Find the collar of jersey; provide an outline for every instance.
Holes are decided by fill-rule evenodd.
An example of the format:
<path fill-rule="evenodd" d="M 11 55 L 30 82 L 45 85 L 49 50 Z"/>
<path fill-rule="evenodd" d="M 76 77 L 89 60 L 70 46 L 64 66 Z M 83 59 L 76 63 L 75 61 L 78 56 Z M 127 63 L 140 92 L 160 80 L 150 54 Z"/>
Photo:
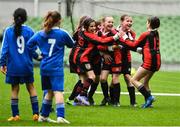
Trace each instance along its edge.
<path fill-rule="evenodd" d="M 55 26 L 56 27 L 52 27 L 52 29 L 61 29 L 59 27 Z"/>

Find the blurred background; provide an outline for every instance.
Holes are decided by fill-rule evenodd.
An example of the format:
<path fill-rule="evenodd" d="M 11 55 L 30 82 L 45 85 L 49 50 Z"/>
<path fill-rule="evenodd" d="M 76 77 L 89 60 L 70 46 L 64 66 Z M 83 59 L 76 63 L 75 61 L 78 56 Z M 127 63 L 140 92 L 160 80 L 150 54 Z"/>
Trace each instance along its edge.
<path fill-rule="evenodd" d="M 26 9 L 29 17 L 27 23 L 25 24 L 29 25 L 36 31 L 40 30 L 43 18 L 49 10 L 57 10 L 62 14 L 63 20 L 61 27 L 67 30 L 71 35 L 76 28 L 77 23 L 80 17 L 86 15 L 93 17 L 97 20 L 101 18 L 106 15 L 110 15 L 114 17 L 115 21 L 114 27 L 118 27 L 119 23 L 120 16 L 124 14 L 128 14 L 133 17 L 133 29 L 137 34 L 137 39 L 141 33 L 146 31 L 146 19 L 150 16 L 159 16 L 161 21 L 161 25 L 159 29 L 160 33 L 162 64 L 161 70 L 170 71 L 180 71 L 180 10 L 180 0 L 0 0 L 0 35 L 2 40 L 3 31 L 7 26 L 11 25 L 13 20 L 12 16 L 15 9 L 19 7 L 22 7 Z M 139 54 L 132 52 L 133 56 L 132 55 L 133 65 L 136 68 L 142 62 L 142 58 Z M 65 57 L 65 64 L 68 65 L 68 61 L 69 49 L 67 49 Z"/>

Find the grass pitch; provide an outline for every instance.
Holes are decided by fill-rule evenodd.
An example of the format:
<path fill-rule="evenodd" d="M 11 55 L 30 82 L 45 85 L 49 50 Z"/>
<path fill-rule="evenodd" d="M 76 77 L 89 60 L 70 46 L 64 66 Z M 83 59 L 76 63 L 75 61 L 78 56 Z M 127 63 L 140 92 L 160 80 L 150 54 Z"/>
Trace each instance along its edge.
<path fill-rule="evenodd" d="M 66 119 L 71 122 L 70 126 L 176 126 L 180 126 L 180 116 L 179 118 L 180 110 L 180 96 L 162 96 L 156 95 L 156 102 L 153 103 L 154 108 L 142 109 L 140 108 L 144 101 L 143 97 L 140 95 L 136 95 L 138 107 L 134 108 L 129 106 L 129 99 L 128 95 L 121 95 L 121 107 L 116 107 L 110 106 L 100 107 L 99 105 L 103 97 L 102 94 L 95 94 L 94 97 L 96 104 L 95 106 L 72 106 L 66 105 Z M 19 98 L 19 105 L 20 115 L 22 120 L 17 122 L 8 122 L 7 118 L 11 116 L 10 103 L 10 94 L 11 89 L 10 85 L 5 85 L 4 81 L 5 77 L 3 74 L 0 74 L 0 126 L 59 126 L 58 124 L 44 123 L 40 123 L 32 121 L 32 114 L 30 101 L 28 93 L 24 85 L 21 85 L 20 93 Z M 171 93 L 171 94 L 175 93 L 180 94 L 180 72 L 157 72 L 152 79 L 150 83 L 152 89 L 152 93 Z M 65 92 L 71 92 L 73 86 L 78 79 L 76 75 L 70 74 L 68 69 L 66 67 L 65 72 Z M 39 72 L 39 68 L 35 68 L 35 86 L 38 93 L 39 105 L 41 105 L 42 97 L 43 92 L 42 92 Z M 124 82 L 122 76 L 120 78 L 122 92 L 127 92 L 126 84 Z M 55 111 L 49 116 L 54 119 L 56 118 Z M 70 94 L 65 93 L 65 100 Z M 99 86 L 97 91 L 101 91 L 100 86 Z M 62 125 L 64 126 L 68 126 L 70 125 Z"/>

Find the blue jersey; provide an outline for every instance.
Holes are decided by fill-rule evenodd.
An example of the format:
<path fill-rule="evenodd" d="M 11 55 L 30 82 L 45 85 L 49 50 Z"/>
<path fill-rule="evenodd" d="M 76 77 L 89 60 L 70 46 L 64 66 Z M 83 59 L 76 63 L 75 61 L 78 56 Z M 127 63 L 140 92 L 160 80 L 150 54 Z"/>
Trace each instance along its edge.
<path fill-rule="evenodd" d="M 4 33 L 1 50 L 0 65 L 1 66 L 7 66 L 7 75 L 10 76 L 26 76 L 33 75 L 33 65 L 32 58 L 29 53 L 27 47 L 26 49 L 27 43 L 27 41 L 32 37 L 34 33 L 32 29 L 29 27 L 25 25 L 22 25 L 22 29 L 21 36 L 16 37 L 14 31 L 14 25 L 11 26 L 6 28 L 6 29 L 4 32 Z"/>
<path fill-rule="evenodd" d="M 52 30 L 47 33 L 42 30 L 35 34 L 28 42 L 28 49 L 32 51 L 34 46 L 38 46 L 42 54 L 43 59 L 42 60 L 40 66 L 41 75 L 46 76 L 63 76 L 64 74 L 64 65 L 63 67 L 64 59 L 64 49 L 65 45 L 70 48 L 72 48 L 74 44 L 74 42 L 70 35 L 64 30 L 57 27 L 53 27 Z"/>

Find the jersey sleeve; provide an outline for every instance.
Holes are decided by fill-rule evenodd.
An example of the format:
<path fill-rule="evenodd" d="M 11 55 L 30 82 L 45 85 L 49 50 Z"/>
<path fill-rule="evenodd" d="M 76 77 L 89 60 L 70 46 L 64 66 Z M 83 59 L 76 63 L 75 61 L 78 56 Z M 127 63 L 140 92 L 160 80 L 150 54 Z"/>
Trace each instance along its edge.
<path fill-rule="evenodd" d="M 36 52 L 37 46 L 37 36 L 36 35 L 38 34 L 33 35 L 28 41 L 27 44 L 27 48 L 29 52 L 34 59 L 37 59 L 38 57 L 38 53 Z"/>
<path fill-rule="evenodd" d="M 98 50 L 103 52 L 104 51 L 108 51 L 108 46 L 104 45 L 99 45 L 97 46 Z"/>
<path fill-rule="evenodd" d="M 8 49 L 9 45 L 8 47 L 9 43 L 8 45 L 8 36 L 7 31 L 6 29 L 3 35 L 2 45 L 1 50 L 0 62 L 0 66 L 5 66 L 7 61 Z"/>
<path fill-rule="evenodd" d="M 141 45 L 147 36 L 147 34 L 149 33 L 145 32 L 143 33 L 142 33 L 138 39 L 133 41 L 132 41 L 128 39 L 124 41 L 120 41 L 129 47 L 132 48 L 139 47 L 137 46 Z"/>
<path fill-rule="evenodd" d="M 92 43 L 97 45 L 100 44 L 112 45 L 114 40 L 113 36 L 107 37 L 103 38 L 105 37 L 100 37 L 97 35 L 92 33 L 84 32 L 80 32 L 80 36 L 81 36 L 86 40 L 92 42 Z"/>
<path fill-rule="evenodd" d="M 68 32 L 64 31 L 65 32 L 64 36 L 65 34 L 65 38 L 64 42 L 65 40 L 65 44 L 68 48 L 72 48 L 74 46 L 75 42 L 71 36 L 70 36 Z"/>

